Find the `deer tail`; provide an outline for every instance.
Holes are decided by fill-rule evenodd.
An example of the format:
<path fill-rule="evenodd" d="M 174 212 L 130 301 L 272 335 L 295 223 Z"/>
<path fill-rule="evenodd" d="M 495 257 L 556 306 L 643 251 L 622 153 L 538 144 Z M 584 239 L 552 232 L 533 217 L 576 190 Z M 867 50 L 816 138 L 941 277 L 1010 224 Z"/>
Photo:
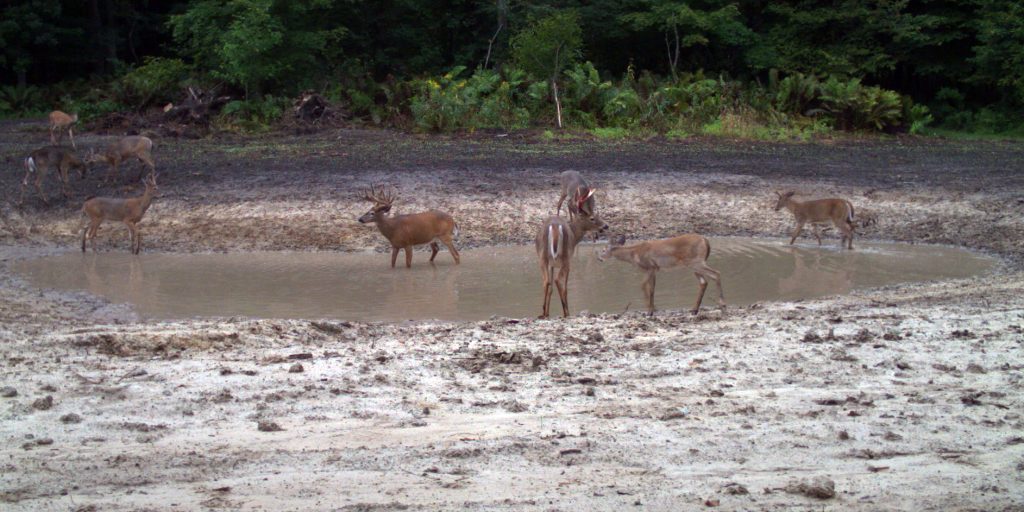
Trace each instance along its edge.
<path fill-rule="evenodd" d="M 847 214 L 847 221 L 852 224 L 854 220 L 854 208 L 851 202 L 847 201 L 846 202 L 848 211 Z"/>
<path fill-rule="evenodd" d="M 559 246 L 561 235 L 562 226 L 550 225 L 549 224 L 548 229 L 549 254 L 552 259 L 556 259 L 559 252 Z"/>

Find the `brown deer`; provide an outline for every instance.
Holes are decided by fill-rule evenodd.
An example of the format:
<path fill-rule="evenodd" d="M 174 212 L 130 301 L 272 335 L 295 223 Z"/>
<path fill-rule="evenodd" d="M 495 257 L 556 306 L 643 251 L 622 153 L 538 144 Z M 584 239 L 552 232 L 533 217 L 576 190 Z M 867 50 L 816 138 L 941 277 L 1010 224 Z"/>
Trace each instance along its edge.
<path fill-rule="evenodd" d="M 588 231 L 602 232 L 608 229 L 608 225 L 595 215 L 579 214 L 570 221 L 558 216 L 551 217 L 541 224 L 535 239 L 535 245 L 541 268 L 543 288 L 543 309 L 539 318 L 548 318 L 550 309 L 552 281 L 559 292 L 564 318 L 569 316 L 567 280 L 570 272 L 571 259 L 577 245 Z"/>
<path fill-rule="evenodd" d="M 73 135 L 73 126 L 78 120 L 78 114 L 68 114 L 58 110 L 54 110 L 48 115 L 49 123 L 50 136 L 52 144 L 59 144 L 62 139 L 64 130 L 66 130 L 69 135 L 73 148 L 77 149 Z"/>
<path fill-rule="evenodd" d="M 453 242 L 453 237 L 458 236 L 458 226 L 450 214 L 434 210 L 413 214 L 400 215 L 390 218 L 389 213 L 396 197 L 393 191 L 386 192 L 382 185 L 376 191 L 372 186 L 363 198 L 375 204 L 370 211 L 358 218 L 359 223 L 375 223 L 380 231 L 392 245 L 391 265 L 394 269 L 399 249 L 405 249 L 406 268 L 411 267 L 413 247 L 429 243 L 432 251 L 430 262 L 433 262 L 439 250 L 438 240 L 445 244 L 457 265 L 460 261 L 460 256 Z"/>
<path fill-rule="evenodd" d="M 688 234 L 668 239 L 640 242 L 626 247 L 624 235 L 619 235 L 611 240 L 598 259 L 602 261 L 610 257 L 633 264 L 647 273 L 642 285 L 647 301 L 648 311 L 653 317 L 654 311 L 654 294 L 657 271 L 664 268 L 683 267 L 693 271 L 699 282 L 699 289 L 695 305 L 690 311 L 693 315 L 698 313 L 707 285 L 708 280 L 714 281 L 718 290 L 718 304 L 724 310 L 726 306 L 721 283 L 720 273 L 705 263 L 710 254 L 710 244 L 705 237 L 695 234 Z"/>
<path fill-rule="evenodd" d="M 70 197 L 68 189 L 68 176 L 69 170 L 78 168 L 80 176 L 84 177 L 86 164 L 73 151 L 57 146 L 48 146 L 33 150 L 24 162 L 26 173 L 22 181 L 19 205 L 24 203 L 26 189 L 29 184 L 30 178 L 34 177 L 34 185 L 44 204 L 49 204 L 42 188 L 42 181 L 50 170 L 56 168 L 62 187 L 62 193 L 65 198 Z"/>
<path fill-rule="evenodd" d="M 567 209 L 571 221 L 574 217 L 582 212 L 585 215 L 593 215 L 595 212 L 595 204 L 594 195 L 596 189 L 591 188 L 588 182 L 577 171 L 564 171 L 560 176 L 561 191 L 556 210 L 556 215 L 560 214 L 560 210 L 564 201 L 569 198 Z"/>
<path fill-rule="evenodd" d="M 850 201 L 840 198 L 831 198 L 805 201 L 801 202 L 793 199 L 794 191 L 789 191 L 784 193 L 776 192 L 778 199 L 774 208 L 775 212 L 785 208 L 794 215 L 797 224 L 789 244 L 792 245 L 801 232 L 805 223 L 810 222 L 815 237 L 821 246 L 821 240 L 817 225 L 830 222 L 841 232 L 841 246 L 853 250 L 852 243 L 854 232 L 854 207 Z"/>
<path fill-rule="evenodd" d="M 152 140 L 143 136 L 126 136 L 110 144 L 101 154 L 91 150 L 86 160 L 87 164 L 105 163 L 111 166 L 105 179 L 108 181 L 115 174 L 120 176 L 118 167 L 122 163 L 133 157 L 149 167 L 150 173 L 155 173 L 155 165 L 151 153 L 153 146 Z M 144 169 L 140 169 L 136 182 L 141 179 Z"/>
<path fill-rule="evenodd" d="M 140 232 L 137 225 L 142 219 L 151 204 L 157 190 L 157 173 L 151 173 L 145 182 L 145 191 L 141 196 L 126 198 L 114 198 L 96 197 L 86 200 L 81 211 L 88 217 L 88 225 L 84 227 L 81 249 L 85 253 L 87 240 L 92 239 L 92 248 L 95 253 L 95 239 L 99 227 L 104 220 L 121 221 L 128 227 L 132 254 L 140 254 L 142 241 Z"/>

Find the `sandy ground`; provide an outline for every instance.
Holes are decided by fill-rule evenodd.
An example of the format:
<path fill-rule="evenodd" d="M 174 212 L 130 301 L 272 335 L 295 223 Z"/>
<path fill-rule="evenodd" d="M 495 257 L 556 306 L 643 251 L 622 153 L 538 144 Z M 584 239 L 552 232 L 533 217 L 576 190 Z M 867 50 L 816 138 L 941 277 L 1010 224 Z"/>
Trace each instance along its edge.
<path fill-rule="evenodd" d="M 101 168 L 71 182 L 76 198 L 15 205 L 24 154 L 47 136 L 40 124 L 0 124 L 0 159 L 9 170 L 0 177 L 0 294 L 0 506 L 5 510 L 382 510 L 476 508 L 547 510 L 695 509 L 1024 510 L 1024 361 L 1024 266 L 1024 144 L 905 140 L 775 144 L 711 140 L 614 143 L 581 139 L 546 144 L 530 134 L 444 138 L 357 131 L 330 132 L 308 137 L 156 141 L 161 193 L 142 225 L 146 251 L 333 250 L 385 249 L 380 233 L 353 220 L 367 209 L 360 190 L 373 181 L 395 184 L 402 197 L 398 213 L 434 207 L 450 211 L 461 224 L 461 246 L 530 242 L 537 222 L 554 208 L 557 172 L 578 169 L 599 185 L 599 213 L 616 230 L 638 239 L 680 234 L 782 236 L 792 225 L 787 213 L 771 211 L 773 191 L 792 188 L 808 195 L 844 195 L 856 203 L 863 238 L 966 246 L 1000 256 L 1001 270 L 978 279 L 896 286 L 816 301 L 759 304 L 720 312 L 577 316 L 567 320 L 503 319 L 474 323 L 362 324 L 340 318 L 311 321 L 232 318 L 173 322 L 141 322 L 129 308 L 87 296 L 33 290 L 8 271 L 10 261 L 77 248 L 80 203 L 86 195 L 123 194 L 122 186 L 103 185 Z M 100 250 L 125 251 L 129 244 L 123 228 L 109 226 L 99 235 Z M 107 139 L 84 133 L 78 142 L 89 147 Z"/>

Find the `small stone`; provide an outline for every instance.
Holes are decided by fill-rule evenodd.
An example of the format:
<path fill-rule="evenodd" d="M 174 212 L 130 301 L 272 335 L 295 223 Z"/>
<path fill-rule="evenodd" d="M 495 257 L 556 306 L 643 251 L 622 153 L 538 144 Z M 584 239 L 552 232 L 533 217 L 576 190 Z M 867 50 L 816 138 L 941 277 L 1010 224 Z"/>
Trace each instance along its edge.
<path fill-rule="evenodd" d="M 304 368 L 302 364 L 300 363 L 296 363 L 290 367 L 288 371 L 290 373 L 300 373 L 304 372 Z"/>
<path fill-rule="evenodd" d="M 824 476 L 819 476 L 799 481 L 794 481 L 788 484 L 784 489 L 786 492 L 803 495 L 819 499 L 830 499 L 836 497 L 834 481 Z"/>
<path fill-rule="evenodd" d="M 54 442 L 52 438 L 41 438 L 37 440 L 36 439 L 36 444 L 40 446 L 52 445 Z"/>
<path fill-rule="evenodd" d="M 48 410 L 52 408 L 54 402 L 52 395 L 47 395 L 46 397 L 35 400 L 32 405 L 33 408 L 39 410 Z"/>
<path fill-rule="evenodd" d="M 0 397 L 8 398 L 17 396 L 19 394 L 15 388 L 8 386 L 4 387 L 0 388 Z"/>
<path fill-rule="evenodd" d="M 851 437 L 847 431 L 843 430 L 838 433 L 838 439 L 841 440 L 845 441 L 850 439 Z"/>
<path fill-rule="evenodd" d="M 275 422 L 267 420 L 260 420 L 258 423 L 258 430 L 262 432 L 275 432 L 281 431 L 285 430 Z"/>
<path fill-rule="evenodd" d="M 61 416 L 60 421 L 67 424 L 76 424 L 81 422 L 82 420 L 81 416 L 75 413 L 69 413 Z"/>
<path fill-rule="evenodd" d="M 711 507 L 715 507 L 719 506 L 720 502 L 718 499 L 707 499 L 704 503 L 705 506 Z"/>

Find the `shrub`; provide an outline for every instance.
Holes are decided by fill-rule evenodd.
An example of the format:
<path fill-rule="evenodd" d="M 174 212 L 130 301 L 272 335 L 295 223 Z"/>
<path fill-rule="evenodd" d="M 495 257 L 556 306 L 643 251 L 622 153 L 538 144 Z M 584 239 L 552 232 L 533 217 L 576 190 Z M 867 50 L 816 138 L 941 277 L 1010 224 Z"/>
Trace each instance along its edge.
<path fill-rule="evenodd" d="M 120 79 L 126 87 L 128 92 L 128 99 L 138 107 L 143 107 L 153 103 L 172 101 L 178 94 L 184 81 L 189 77 L 190 69 L 181 59 L 151 57 L 147 57 L 143 65 L 129 71 Z"/>

